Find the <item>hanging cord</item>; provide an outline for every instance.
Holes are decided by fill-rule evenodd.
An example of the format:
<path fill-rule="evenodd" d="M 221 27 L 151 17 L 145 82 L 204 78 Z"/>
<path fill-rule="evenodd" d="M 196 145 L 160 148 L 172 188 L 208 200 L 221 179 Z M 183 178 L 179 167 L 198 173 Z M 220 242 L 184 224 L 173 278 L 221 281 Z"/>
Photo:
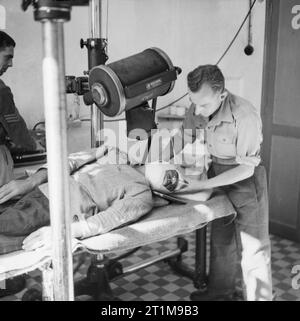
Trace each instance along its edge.
<path fill-rule="evenodd" d="M 249 10 L 241 24 L 233 38 L 222 55 L 219 59 L 216 64 L 217 65 L 221 62 L 228 52 L 234 43 L 243 27 L 251 13 L 254 6 L 257 0 L 254 0 Z M 168 104 L 162 107 L 157 109 L 157 111 L 160 111 L 165 109 L 170 106 L 179 101 L 188 95 L 188 93 L 185 93 L 185 94 Z M 124 118 L 120 119 L 114 120 L 104 120 L 104 122 L 113 122 L 127 120 Z"/>
<path fill-rule="evenodd" d="M 109 1 L 107 0 L 107 6 L 106 10 L 107 8 L 106 12 L 107 10 L 106 15 L 106 54 L 108 51 L 108 25 L 109 27 L 108 23 L 109 19 L 108 20 L 109 10 Z"/>
<path fill-rule="evenodd" d="M 252 11 L 253 7 L 255 4 L 257 0 L 254 0 L 254 1 L 249 9 L 249 10 L 240 26 L 232 40 L 222 55 L 219 59 L 216 64 L 217 65 L 221 62 L 228 52 L 232 46 L 239 34 L 241 30 L 246 22 Z M 188 95 L 188 93 L 185 93 L 184 95 L 172 102 L 167 105 L 162 107 L 157 110 L 158 111 L 162 110 L 177 102 L 182 99 Z"/>
<path fill-rule="evenodd" d="M 229 50 L 235 41 L 240 32 L 242 28 L 246 22 L 252 11 L 253 7 L 255 4 L 257 0 L 254 0 L 254 1 L 249 9 L 249 10 L 242 23 L 232 40 L 223 54 L 217 62 L 216 65 L 218 65 L 222 60 Z"/>

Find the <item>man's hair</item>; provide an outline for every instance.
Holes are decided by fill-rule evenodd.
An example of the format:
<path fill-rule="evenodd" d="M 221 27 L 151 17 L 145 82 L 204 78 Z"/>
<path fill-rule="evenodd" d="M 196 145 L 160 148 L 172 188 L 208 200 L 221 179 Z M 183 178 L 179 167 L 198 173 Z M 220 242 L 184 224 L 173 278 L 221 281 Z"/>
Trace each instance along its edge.
<path fill-rule="evenodd" d="M 215 65 L 201 65 L 203 66 L 199 66 L 188 74 L 187 77 L 187 81 L 188 87 L 192 92 L 196 92 L 199 91 L 203 84 L 206 84 L 210 86 L 214 92 L 221 91 L 223 91 L 225 87 L 225 80 L 223 75 L 220 69 Z"/>
<path fill-rule="evenodd" d="M 3 31 L 0 31 L 0 50 L 2 50 L 6 48 L 7 47 L 15 47 L 16 43 L 15 42 L 8 34 Z"/>

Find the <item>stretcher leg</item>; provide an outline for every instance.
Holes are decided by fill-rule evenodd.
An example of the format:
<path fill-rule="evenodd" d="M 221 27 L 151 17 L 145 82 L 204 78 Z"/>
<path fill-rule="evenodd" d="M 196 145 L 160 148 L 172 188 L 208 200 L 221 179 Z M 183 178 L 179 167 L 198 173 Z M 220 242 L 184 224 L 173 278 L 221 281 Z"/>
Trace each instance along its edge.
<path fill-rule="evenodd" d="M 207 233 L 207 228 L 206 226 L 197 230 L 196 231 L 196 237 L 195 258 L 195 267 L 194 284 L 196 288 L 201 289 L 205 289 L 207 285 L 207 279 L 206 270 L 207 260 L 206 256 L 207 250 L 207 243 L 206 239 Z"/>
<path fill-rule="evenodd" d="M 95 255 L 92 260 L 92 262 L 88 269 L 87 277 L 75 283 L 75 296 L 87 295 L 92 296 L 94 301 L 112 301 L 116 300 L 111 289 L 109 281 L 109 277 L 107 272 L 107 268 L 105 265 L 105 260 L 102 258 L 98 259 Z"/>
<path fill-rule="evenodd" d="M 198 289 L 205 289 L 207 281 L 206 268 L 206 262 L 207 264 L 206 255 L 206 236 L 207 230 L 206 226 L 196 230 L 195 249 L 195 269 L 191 269 L 182 262 L 182 253 L 187 251 L 187 241 L 183 238 L 179 237 L 177 240 L 178 247 L 181 251 L 180 255 L 167 260 L 168 263 L 173 270 L 177 273 L 186 277 L 190 278 L 194 282 L 194 286 Z"/>
<path fill-rule="evenodd" d="M 185 265 L 182 261 L 182 253 L 186 252 L 188 249 L 188 242 L 183 238 L 178 236 L 177 241 L 177 246 L 181 253 L 174 257 L 170 258 L 166 260 L 170 267 L 177 273 L 181 275 L 189 278 L 193 280 L 194 278 L 194 273 L 193 269 L 190 268 Z"/>
<path fill-rule="evenodd" d="M 54 301 L 54 297 L 53 276 L 53 270 L 51 266 L 51 263 L 47 263 L 40 268 L 40 269 L 42 273 L 42 289 L 40 289 L 40 286 L 36 287 L 35 286 L 31 287 L 24 293 L 22 297 L 22 301 Z"/>
<path fill-rule="evenodd" d="M 54 296 L 53 277 L 53 270 L 49 263 L 48 265 L 47 263 L 43 268 L 42 271 L 42 281 L 43 279 L 42 286 L 42 297 L 43 301 L 54 301 Z"/>

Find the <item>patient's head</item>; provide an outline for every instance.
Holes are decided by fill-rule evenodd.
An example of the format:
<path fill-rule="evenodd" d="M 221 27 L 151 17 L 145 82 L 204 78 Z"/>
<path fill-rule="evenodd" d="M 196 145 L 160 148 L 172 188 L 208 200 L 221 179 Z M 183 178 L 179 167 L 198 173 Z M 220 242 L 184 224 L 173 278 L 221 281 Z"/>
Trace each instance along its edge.
<path fill-rule="evenodd" d="M 149 183 L 152 189 L 158 191 L 165 193 L 170 193 L 181 190 L 189 184 L 182 176 L 182 175 L 175 165 L 167 163 L 162 163 L 156 162 L 158 163 L 149 163 L 145 165 L 145 176 Z"/>

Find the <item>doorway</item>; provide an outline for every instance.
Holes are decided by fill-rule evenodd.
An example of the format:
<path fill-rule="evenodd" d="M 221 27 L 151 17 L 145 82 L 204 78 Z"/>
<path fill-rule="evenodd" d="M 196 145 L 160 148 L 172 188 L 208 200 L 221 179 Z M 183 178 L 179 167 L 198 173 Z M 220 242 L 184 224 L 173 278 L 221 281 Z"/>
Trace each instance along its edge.
<path fill-rule="evenodd" d="M 262 152 L 263 161 L 268 173 L 270 216 L 270 232 L 295 241 L 300 241 L 300 117 L 300 0 L 267 0 L 266 5 L 266 32 L 262 104 L 262 111 L 264 142 Z"/>

